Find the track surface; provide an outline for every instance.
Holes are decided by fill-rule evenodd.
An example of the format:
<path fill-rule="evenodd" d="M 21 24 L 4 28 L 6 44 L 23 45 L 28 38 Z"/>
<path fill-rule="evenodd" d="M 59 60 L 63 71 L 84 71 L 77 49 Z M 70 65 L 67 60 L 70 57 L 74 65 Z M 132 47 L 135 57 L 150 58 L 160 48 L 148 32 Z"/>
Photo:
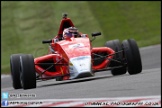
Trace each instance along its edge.
<path fill-rule="evenodd" d="M 13 93 L 20 94 L 35 94 L 36 96 L 37 97 L 29 98 L 10 98 L 7 100 L 14 100 L 19 99 L 17 100 L 24 99 L 22 100 L 37 99 L 35 100 L 42 99 L 69 99 L 76 98 L 74 99 L 89 98 L 105 98 L 120 97 L 124 97 L 145 96 L 152 96 L 154 95 L 161 96 L 161 45 L 154 45 L 156 46 L 144 47 L 146 48 L 141 48 L 140 51 L 142 58 L 143 69 L 142 73 L 134 75 L 131 75 L 127 74 L 119 76 L 115 76 L 115 77 L 110 74 L 110 71 L 107 71 L 98 73 L 97 72 L 95 77 L 91 77 L 73 80 L 65 81 L 60 81 L 50 80 L 41 82 L 37 82 L 37 88 L 35 89 L 24 90 L 22 89 L 15 90 L 13 89 L 11 84 L 12 82 L 10 77 L 2 78 L 1 79 L 1 92 L 7 92 L 10 94 L 15 94 Z"/>

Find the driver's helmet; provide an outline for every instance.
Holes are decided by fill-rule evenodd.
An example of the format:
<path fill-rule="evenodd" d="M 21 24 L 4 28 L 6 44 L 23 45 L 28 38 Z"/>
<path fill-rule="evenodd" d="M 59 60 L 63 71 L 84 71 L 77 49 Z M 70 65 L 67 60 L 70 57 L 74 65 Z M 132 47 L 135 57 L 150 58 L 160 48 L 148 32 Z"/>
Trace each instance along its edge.
<path fill-rule="evenodd" d="M 65 29 L 64 28 L 63 34 L 63 38 L 66 38 L 64 39 L 74 37 L 78 37 L 79 33 L 78 34 L 78 29 L 75 27 L 70 27 Z"/>

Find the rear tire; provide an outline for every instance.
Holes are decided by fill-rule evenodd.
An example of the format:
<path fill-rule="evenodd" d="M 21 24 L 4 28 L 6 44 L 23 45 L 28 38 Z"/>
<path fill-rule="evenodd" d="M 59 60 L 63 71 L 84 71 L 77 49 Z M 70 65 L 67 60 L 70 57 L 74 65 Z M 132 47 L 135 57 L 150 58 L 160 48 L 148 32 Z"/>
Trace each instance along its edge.
<path fill-rule="evenodd" d="M 20 56 L 23 54 L 12 54 L 10 57 L 10 66 L 11 72 L 12 84 L 14 89 L 19 89 L 23 87 L 21 87 L 20 78 L 20 71 L 19 73 L 20 65 Z"/>
<path fill-rule="evenodd" d="M 127 61 L 128 68 L 128 72 L 130 75 L 135 74 L 137 74 L 141 72 L 142 70 L 142 65 L 141 58 L 138 46 L 135 40 L 133 39 L 127 39 L 129 40 L 124 40 L 122 43 L 123 48 L 125 48 L 124 51 L 124 55 Z"/>
<path fill-rule="evenodd" d="M 32 55 L 30 54 L 25 54 L 21 56 L 20 59 L 20 78 L 21 84 L 23 89 L 27 89 L 36 88 L 36 75 L 35 70 L 34 59 Z"/>
<path fill-rule="evenodd" d="M 120 42 L 117 38 L 116 40 L 107 41 L 105 45 L 105 46 L 110 48 L 114 50 L 116 52 L 123 50 L 122 49 L 122 47 Z M 116 76 L 114 75 L 120 75 L 125 74 L 127 70 L 126 71 L 126 66 L 122 66 L 124 67 L 113 69 L 111 71 L 112 75 Z M 113 59 L 120 61 L 124 60 L 123 59 L 123 53 L 121 52 L 116 54 L 115 54 Z M 112 67 L 122 65 L 116 62 L 112 61 L 111 61 L 110 65 L 108 66 Z"/>

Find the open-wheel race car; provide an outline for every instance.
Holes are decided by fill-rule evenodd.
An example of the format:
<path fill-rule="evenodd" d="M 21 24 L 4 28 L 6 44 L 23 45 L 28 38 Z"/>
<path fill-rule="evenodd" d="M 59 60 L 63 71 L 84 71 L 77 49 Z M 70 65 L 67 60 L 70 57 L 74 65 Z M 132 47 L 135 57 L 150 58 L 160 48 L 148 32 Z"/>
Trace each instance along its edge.
<path fill-rule="evenodd" d="M 60 24 L 60 27 L 57 35 L 55 38 L 48 40 L 43 40 L 42 43 L 48 43 L 49 47 L 48 49 L 49 53 L 45 55 L 38 57 L 34 58 L 32 54 L 12 54 L 10 57 L 10 61 L 11 73 L 13 84 L 13 89 L 17 89 L 21 88 L 26 89 L 36 88 L 36 84 L 37 80 L 41 80 L 56 79 L 56 81 L 69 80 L 86 77 L 94 76 L 96 72 L 111 70 L 112 75 L 119 75 L 126 74 L 127 70 L 130 75 L 141 73 L 142 69 L 142 65 L 141 58 L 138 46 L 134 39 L 128 39 L 121 42 L 117 39 L 108 41 L 106 42 L 104 47 L 92 47 L 91 42 L 98 36 L 102 34 L 99 32 L 92 33 L 92 39 L 89 38 L 87 34 L 83 34 L 80 32 L 76 32 L 77 30 L 74 25 L 70 18 L 67 17 L 67 14 L 64 14 Z M 75 32 L 69 38 L 67 34 L 72 33 L 73 29 Z M 70 28 L 68 31 L 64 29 Z M 77 33 L 77 38 L 76 36 Z"/>

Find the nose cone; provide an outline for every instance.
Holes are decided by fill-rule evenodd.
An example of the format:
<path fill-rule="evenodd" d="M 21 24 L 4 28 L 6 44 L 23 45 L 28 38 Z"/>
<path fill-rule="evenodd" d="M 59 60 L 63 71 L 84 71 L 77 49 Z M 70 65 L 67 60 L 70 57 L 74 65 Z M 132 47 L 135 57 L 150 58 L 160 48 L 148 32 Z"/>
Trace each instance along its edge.
<path fill-rule="evenodd" d="M 70 79 L 72 79 L 82 77 L 92 76 L 93 74 L 91 70 L 91 56 L 82 56 L 78 57 L 75 57 L 70 59 L 69 68 L 70 75 Z"/>

